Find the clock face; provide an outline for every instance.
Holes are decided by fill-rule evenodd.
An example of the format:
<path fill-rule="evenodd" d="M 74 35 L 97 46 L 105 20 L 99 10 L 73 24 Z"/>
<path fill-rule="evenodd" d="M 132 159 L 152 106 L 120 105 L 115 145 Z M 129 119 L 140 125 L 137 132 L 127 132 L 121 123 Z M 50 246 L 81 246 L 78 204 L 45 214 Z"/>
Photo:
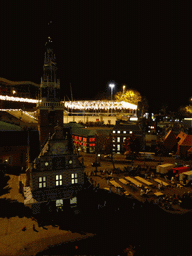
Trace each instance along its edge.
<path fill-rule="evenodd" d="M 66 151 L 66 146 L 62 143 L 59 142 L 55 143 L 52 147 L 52 154 L 56 155 L 59 154 L 64 154 Z"/>

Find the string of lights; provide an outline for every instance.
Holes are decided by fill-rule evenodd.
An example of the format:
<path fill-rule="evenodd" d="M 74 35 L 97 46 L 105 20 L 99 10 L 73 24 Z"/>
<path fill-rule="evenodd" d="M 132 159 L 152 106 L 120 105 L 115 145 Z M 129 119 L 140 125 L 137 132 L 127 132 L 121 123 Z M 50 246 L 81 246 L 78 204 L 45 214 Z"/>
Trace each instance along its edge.
<path fill-rule="evenodd" d="M 137 109 L 137 105 L 122 101 L 103 101 L 97 100 L 99 101 L 63 101 L 60 103 L 64 104 L 65 108 L 71 109 L 88 110 L 98 110 L 121 109 L 126 109 L 135 110 Z M 0 95 L 0 100 L 11 101 L 19 102 L 34 103 L 34 104 L 42 102 L 41 100 L 32 99 L 17 97 L 9 96 L 5 95 L 7 96 Z"/>

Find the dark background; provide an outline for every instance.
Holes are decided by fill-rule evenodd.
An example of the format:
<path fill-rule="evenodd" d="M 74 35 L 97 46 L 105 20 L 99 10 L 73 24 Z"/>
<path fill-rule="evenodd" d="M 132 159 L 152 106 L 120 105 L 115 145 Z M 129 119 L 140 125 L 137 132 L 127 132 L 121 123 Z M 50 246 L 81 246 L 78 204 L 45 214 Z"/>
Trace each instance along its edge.
<path fill-rule="evenodd" d="M 146 96 L 152 112 L 160 108 L 163 104 L 167 104 L 169 110 L 176 111 L 179 106 L 188 104 L 191 93 L 191 32 L 191 17 L 189 1 L 129 1 L 123 0 L 117 1 L 97 0 L 85 1 L 68 0 L 62 1 L 58 0 L 50 1 L 8 1 L 0 1 L 0 77 L 6 78 L 12 81 L 30 81 L 40 84 L 40 79 L 43 74 L 43 68 L 45 45 L 48 36 L 51 36 L 54 44 L 54 49 L 57 59 L 58 73 L 61 83 L 61 97 L 71 98 L 70 89 L 71 82 L 74 100 L 93 99 L 98 99 L 100 92 L 105 92 L 110 96 L 108 84 L 112 79 L 116 82 L 116 91 L 122 90 L 122 85 L 138 90 L 142 96 Z M 49 21 L 53 22 L 48 26 Z"/>

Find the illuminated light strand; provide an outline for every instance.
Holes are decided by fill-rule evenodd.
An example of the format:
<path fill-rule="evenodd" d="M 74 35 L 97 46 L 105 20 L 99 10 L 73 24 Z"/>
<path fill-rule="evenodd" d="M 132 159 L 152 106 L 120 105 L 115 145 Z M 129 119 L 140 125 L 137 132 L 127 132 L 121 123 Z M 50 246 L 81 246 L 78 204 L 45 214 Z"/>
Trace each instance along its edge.
<path fill-rule="evenodd" d="M 119 109 L 128 109 L 135 110 L 137 109 L 137 105 L 130 103 L 122 101 L 118 102 L 119 101 L 101 101 L 97 100 L 99 101 L 62 101 L 62 105 L 64 103 L 66 108 L 78 109 L 83 110 L 83 109 L 87 110 L 89 109 L 96 110 L 100 110 Z M 42 100 L 38 100 L 25 98 L 22 98 L 10 96 L 6 96 L 0 95 L 0 100 L 13 101 L 18 102 L 35 103 L 33 104 L 42 102 Z"/>
<path fill-rule="evenodd" d="M 19 102 L 35 103 L 41 102 L 39 100 L 24 98 L 10 96 L 5 95 L 7 96 L 0 95 L 0 100 L 12 101 Z"/>
<path fill-rule="evenodd" d="M 22 112 L 32 118 L 36 120 L 38 119 L 28 113 L 27 111 L 23 111 L 22 109 L 0 109 L 0 111 L 13 111 Z"/>
<path fill-rule="evenodd" d="M 98 110 L 102 109 L 106 110 L 113 109 L 130 109 L 135 110 L 137 109 L 137 105 L 122 101 L 121 102 L 115 101 L 65 101 L 65 107 L 75 109 L 89 109 Z"/>

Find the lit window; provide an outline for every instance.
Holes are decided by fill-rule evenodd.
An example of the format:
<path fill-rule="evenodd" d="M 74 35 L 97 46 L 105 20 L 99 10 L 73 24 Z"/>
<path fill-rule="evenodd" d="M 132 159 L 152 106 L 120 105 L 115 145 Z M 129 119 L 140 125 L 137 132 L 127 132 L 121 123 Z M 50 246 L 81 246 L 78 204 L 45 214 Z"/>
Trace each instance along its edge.
<path fill-rule="evenodd" d="M 129 131 L 130 134 L 132 134 L 132 131 Z"/>
<path fill-rule="evenodd" d="M 120 137 L 117 137 L 117 142 L 120 142 Z"/>
<path fill-rule="evenodd" d="M 71 176 L 71 183 L 73 184 L 78 183 L 77 174 L 78 173 L 72 173 Z"/>
<path fill-rule="evenodd" d="M 113 148 L 114 147 L 117 145 L 113 144 Z"/>
<path fill-rule="evenodd" d="M 123 131 L 123 133 L 126 133 L 126 131 Z"/>
<path fill-rule="evenodd" d="M 62 184 L 62 175 L 56 175 L 56 186 L 61 186 Z"/>
<path fill-rule="evenodd" d="M 115 133 L 115 131 L 112 132 Z"/>
<path fill-rule="evenodd" d="M 123 137 L 123 143 L 126 139 L 126 137 Z"/>
<path fill-rule="evenodd" d="M 39 177 L 39 188 L 46 187 L 46 177 L 45 176 L 43 177 Z"/>
<path fill-rule="evenodd" d="M 120 145 L 117 145 L 117 151 L 120 151 Z"/>
<path fill-rule="evenodd" d="M 77 204 L 77 197 L 74 197 L 70 199 L 70 204 Z"/>
<path fill-rule="evenodd" d="M 120 131 L 117 131 L 117 133 L 120 133 Z"/>
<path fill-rule="evenodd" d="M 57 209 L 60 208 L 63 212 L 63 199 L 59 199 L 57 200 L 56 201 L 56 205 Z"/>

